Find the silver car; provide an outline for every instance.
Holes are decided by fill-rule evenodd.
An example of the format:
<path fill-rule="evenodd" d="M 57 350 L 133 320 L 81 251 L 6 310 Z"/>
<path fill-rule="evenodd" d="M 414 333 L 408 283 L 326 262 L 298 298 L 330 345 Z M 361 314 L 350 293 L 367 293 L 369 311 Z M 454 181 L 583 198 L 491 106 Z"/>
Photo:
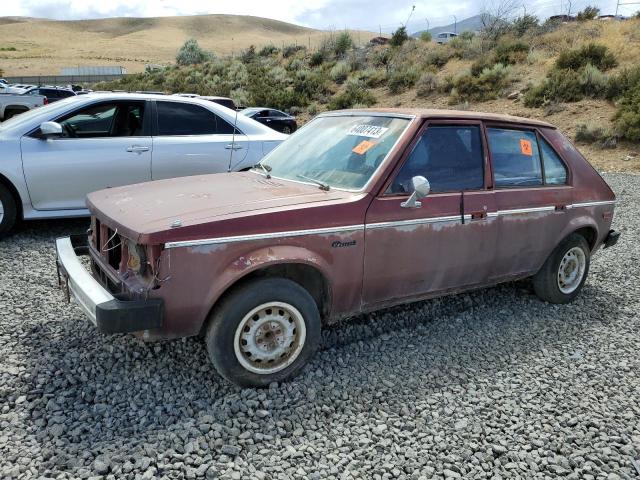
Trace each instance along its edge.
<path fill-rule="evenodd" d="M 7 233 L 18 219 L 32 219 L 74 217 L 89 215 L 85 205 L 86 194 L 100 189 L 174 177 L 244 170 L 258 163 L 262 157 L 288 137 L 229 109 L 202 99 L 160 95 L 107 93 L 85 95 L 59 101 L 54 104 L 27 112 L 0 124 L 0 236 Z"/>

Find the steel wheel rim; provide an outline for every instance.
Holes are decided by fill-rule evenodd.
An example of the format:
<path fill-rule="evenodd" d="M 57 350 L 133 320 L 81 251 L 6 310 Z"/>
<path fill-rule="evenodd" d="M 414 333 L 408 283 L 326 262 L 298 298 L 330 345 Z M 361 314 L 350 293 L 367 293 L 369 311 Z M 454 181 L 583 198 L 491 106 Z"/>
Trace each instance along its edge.
<path fill-rule="evenodd" d="M 573 247 L 565 253 L 558 268 L 557 281 L 558 286 L 561 292 L 565 294 L 569 294 L 575 291 L 582 281 L 586 268 L 586 255 L 582 248 L 578 247 Z"/>
<path fill-rule="evenodd" d="M 306 337 L 306 328 L 303 316 L 296 308 L 289 304 L 282 302 L 269 302 L 257 306 L 245 315 L 237 327 L 234 338 L 234 349 L 237 360 L 246 369 L 251 372 L 263 375 L 275 373 L 288 367 L 298 358 L 304 346 Z"/>

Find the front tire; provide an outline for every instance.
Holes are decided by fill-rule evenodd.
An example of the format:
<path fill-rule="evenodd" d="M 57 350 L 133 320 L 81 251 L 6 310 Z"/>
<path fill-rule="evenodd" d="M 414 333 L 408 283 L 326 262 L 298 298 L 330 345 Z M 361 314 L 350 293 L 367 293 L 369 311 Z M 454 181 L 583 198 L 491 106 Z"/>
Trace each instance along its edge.
<path fill-rule="evenodd" d="M 3 238 L 15 225 L 17 218 L 17 207 L 15 199 L 9 190 L 4 185 L 0 184 L 0 238 Z"/>
<path fill-rule="evenodd" d="M 320 316 L 315 301 L 305 289 L 291 280 L 280 278 L 267 278 L 249 282 L 237 288 L 223 300 L 211 315 L 206 334 L 206 345 L 211 360 L 219 374 L 229 381 L 243 387 L 264 387 L 273 382 L 279 382 L 293 377 L 301 370 L 317 350 L 321 336 Z"/>
<path fill-rule="evenodd" d="M 590 248 L 584 237 L 578 234 L 571 234 L 559 244 L 547 260 L 541 269 L 533 278 L 533 284 L 535 292 L 539 298 L 550 303 L 561 304 L 568 303 L 575 299 L 582 289 L 587 277 L 590 264 Z"/>

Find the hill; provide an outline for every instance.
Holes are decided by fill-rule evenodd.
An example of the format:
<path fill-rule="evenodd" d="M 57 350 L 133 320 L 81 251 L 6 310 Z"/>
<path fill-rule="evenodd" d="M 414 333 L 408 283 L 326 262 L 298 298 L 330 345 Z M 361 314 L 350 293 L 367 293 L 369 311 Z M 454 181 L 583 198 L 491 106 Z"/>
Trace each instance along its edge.
<path fill-rule="evenodd" d="M 85 65 L 89 66 L 108 65 L 124 66 L 129 72 L 142 72 L 146 64 L 166 64 L 174 61 L 176 52 L 187 39 L 196 38 L 202 47 L 213 51 L 217 54 L 236 54 L 253 44 L 259 47 L 269 43 L 282 47 L 283 44 L 318 45 L 329 33 L 279 21 L 257 17 L 229 15 L 200 15 L 190 16 L 147 18 L 115 18 L 73 21 L 57 21 L 20 17 L 0 17 L 0 67 L 6 76 L 49 74 L 57 74 L 62 67 Z M 360 37 L 363 43 L 374 35 L 366 32 L 354 32 L 354 37 Z"/>
<path fill-rule="evenodd" d="M 481 30 L 483 26 L 482 15 L 476 15 L 460 21 L 455 24 L 453 23 L 448 25 L 435 27 L 428 30 L 434 36 L 442 32 L 455 32 L 460 33 L 465 31 L 469 31 L 473 32 Z M 424 31 L 419 31 L 411 35 L 417 38 Z"/>

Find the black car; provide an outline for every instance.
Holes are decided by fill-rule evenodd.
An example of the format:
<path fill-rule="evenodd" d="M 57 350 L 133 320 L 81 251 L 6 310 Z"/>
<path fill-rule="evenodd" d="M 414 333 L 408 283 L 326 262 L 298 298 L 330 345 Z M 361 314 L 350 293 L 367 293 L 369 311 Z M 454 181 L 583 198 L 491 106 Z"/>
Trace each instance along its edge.
<path fill-rule="evenodd" d="M 274 109 L 253 107 L 244 109 L 240 113 L 261 123 L 277 131 L 287 134 L 293 133 L 297 128 L 297 123 L 295 117 Z"/>
<path fill-rule="evenodd" d="M 63 99 L 69 97 L 77 95 L 73 90 L 67 88 L 53 87 L 46 87 L 34 87 L 28 90 L 23 93 L 25 95 L 40 95 L 46 97 L 49 103 L 52 103 Z"/>

